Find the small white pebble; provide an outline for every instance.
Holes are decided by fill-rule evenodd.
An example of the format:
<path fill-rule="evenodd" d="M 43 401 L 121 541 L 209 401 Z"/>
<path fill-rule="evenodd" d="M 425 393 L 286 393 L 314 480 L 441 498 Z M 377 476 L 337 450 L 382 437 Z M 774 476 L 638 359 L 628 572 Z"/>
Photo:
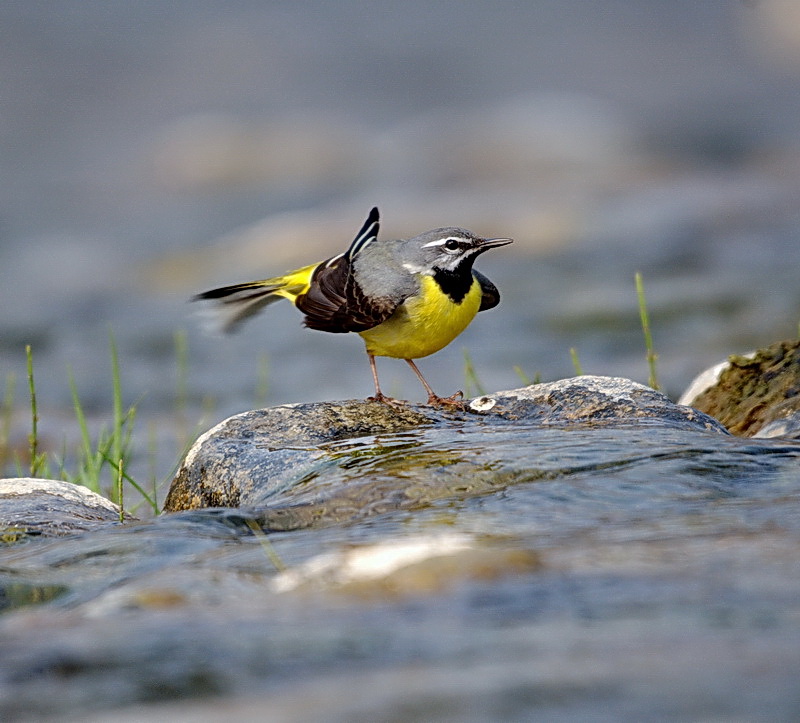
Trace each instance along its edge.
<path fill-rule="evenodd" d="M 470 408 L 475 411 L 482 412 L 488 411 L 496 405 L 496 400 L 488 396 L 482 396 L 474 399 L 470 402 Z"/>

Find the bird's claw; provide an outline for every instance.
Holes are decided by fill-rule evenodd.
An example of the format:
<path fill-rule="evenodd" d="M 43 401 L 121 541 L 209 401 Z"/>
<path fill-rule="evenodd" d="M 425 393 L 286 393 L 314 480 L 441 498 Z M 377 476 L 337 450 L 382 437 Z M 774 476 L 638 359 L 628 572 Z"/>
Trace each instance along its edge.
<path fill-rule="evenodd" d="M 466 405 L 463 400 L 464 395 L 462 391 L 458 391 L 449 397 L 441 397 L 431 393 L 428 398 L 427 403 L 432 406 L 453 409 L 464 410 Z"/>
<path fill-rule="evenodd" d="M 389 397 L 381 393 L 376 393 L 375 395 L 367 398 L 367 401 L 382 403 L 394 408 L 403 408 L 408 404 L 404 401 Z"/>

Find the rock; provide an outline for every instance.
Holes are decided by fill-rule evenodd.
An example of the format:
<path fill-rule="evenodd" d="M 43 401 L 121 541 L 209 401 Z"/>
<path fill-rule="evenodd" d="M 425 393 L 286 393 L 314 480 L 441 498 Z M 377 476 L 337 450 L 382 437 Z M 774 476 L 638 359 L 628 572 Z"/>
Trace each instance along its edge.
<path fill-rule="evenodd" d="M 341 521 L 369 510 L 373 514 L 389 509 L 422 506 L 454 494 L 478 494 L 508 483 L 515 476 L 530 478 L 535 451 L 528 450 L 528 428 L 621 426 L 666 427 L 724 434 L 721 424 L 691 408 L 674 405 L 668 398 L 650 388 L 625 379 L 585 376 L 478 397 L 463 411 L 445 411 L 413 405 L 397 409 L 373 402 L 355 401 L 289 405 L 243 413 L 227 419 L 202 436 L 190 450 L 173 481 L 164 506 L 166 511 L 213 507 L 269 508 L 269 520 L 259 520 L 271 529 L 290 529 L 309 525 L 322 518 Z"/>
<path fill-rule="evenodd" d="M 717 421 L 688 407 L 674 404 L 664 395 L 647 386 L 622 378 L 586 376 L 535 385 L 476 398 L 469 404 L 470 410 L 483 414 L 492 414 L 505 419 L 524 419 L 546 425 L 632 423 L 647 419 L 666 426 L 713 431 L 725 431 Z"/>
<path fill-rule="evenodd" d="M 396 409 L 383 404 L 364 401 L 348 401 L 286 405 L 241 413 L 225 420 L 201 436 L 190 449 L 170 487 L 164 506 L 165 511 L 211 507 L 235 507 L 251 502 L 254 489 L 262 494 L 281 489 L 284 474 L 300 471 L 305 463 L 312 463 L 324 453 L 315 446 L 338 440 L 410 430 L 432 422 L 431 418 L 411 407 Z"/>
<path fill-rule="evenodd" d="M 83 486 L 57 480 L 30 478 L 0 478 L 0 531 L 6 541 L 15 541 L 29 535 L 59 536 L 89 530 L 110 522 L 119 521 L 120 513 L 119 507 L 107 499 Z"/>
<path fill-rule="evenodd" d="M 747 437 L 770 437 L 783 436 L 800 439 L 800 341 L 784 341 L 745 355 L 736 355 L 699 375 L 681 397 L 681 401 L 717 418 L 735 435 Z"/>
<path fill-rule="evenodd" d="M 706 369 L 694 378 L 678 400 L 678 405 L 694 406 L 694 401 L 704 392 L 717 384 L 719 380 L 721 373 L 729 367 L 729 361 L 724 361 Z M 755 352 L 750 352 L 751 353 L 740 356 L 751 357 Z"/>

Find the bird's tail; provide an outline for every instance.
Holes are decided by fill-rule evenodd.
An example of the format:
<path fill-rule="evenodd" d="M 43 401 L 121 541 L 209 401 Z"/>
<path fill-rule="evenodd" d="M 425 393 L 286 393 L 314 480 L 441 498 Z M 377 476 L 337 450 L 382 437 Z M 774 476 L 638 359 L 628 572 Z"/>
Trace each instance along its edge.
<path fill-rule="evenodd" d="M 281 298 L 285 298 L 294 303 L 297 297 L 308 290 L 313 272 L 319 264 L 314 264 L 289 272 L 282 276 L 212 289 L 193 297 L 192 301 L 201 300 L 214 302 L 213 313 L 217 327 L 226 332 L 231 332 L 248 319 Z"/>

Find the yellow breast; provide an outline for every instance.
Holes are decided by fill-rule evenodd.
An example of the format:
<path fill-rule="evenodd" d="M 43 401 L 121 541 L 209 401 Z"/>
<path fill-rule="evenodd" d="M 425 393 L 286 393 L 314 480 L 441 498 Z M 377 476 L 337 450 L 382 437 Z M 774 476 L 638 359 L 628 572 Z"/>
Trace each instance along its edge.
<path fill-rule="evenodd" d="M 365 341 L 367 352 L 373 355 L 407 359 L 415 359 L 432 354 L 442 349 L 460 334 L 469 324 L 478 312 L 482 295 L 480 285 L 474 278 L 468 293 L 460 303 L 456 304 L 441 289 L 433 277 L 421 276 L 421 290 L 419 295 L 411 297 L 401 304 L 391 317 L 379 325 L 359 333 Z"/>

